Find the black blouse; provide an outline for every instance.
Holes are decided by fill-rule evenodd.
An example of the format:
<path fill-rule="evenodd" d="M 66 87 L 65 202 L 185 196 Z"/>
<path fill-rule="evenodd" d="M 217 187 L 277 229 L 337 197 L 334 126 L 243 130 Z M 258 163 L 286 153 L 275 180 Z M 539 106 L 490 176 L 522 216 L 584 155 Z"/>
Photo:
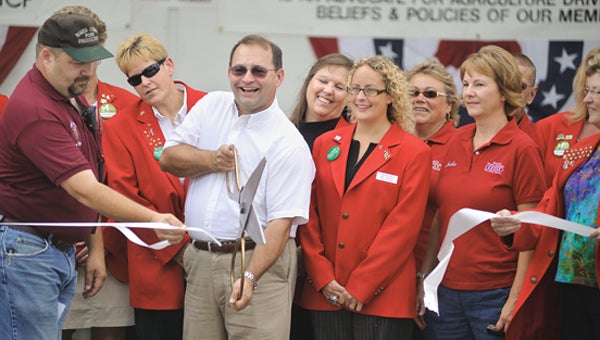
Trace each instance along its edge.
<path fill-rule="evenodd" d="M 365 160 L 375 148 L 378 144 L 370 142 L 368 148 L 362 158 L 358 161 L 358 156 L 360 148 L 360 142 L 353 139 L 350 146 L 346 169 L 345 185 L 344 192 L 346 191 L 353 178 Z"/>

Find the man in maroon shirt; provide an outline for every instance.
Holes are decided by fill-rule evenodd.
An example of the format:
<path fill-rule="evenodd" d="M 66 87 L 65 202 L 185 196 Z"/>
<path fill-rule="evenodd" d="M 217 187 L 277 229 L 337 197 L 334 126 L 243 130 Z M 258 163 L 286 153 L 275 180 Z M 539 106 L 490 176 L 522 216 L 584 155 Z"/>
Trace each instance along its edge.
<path fill-rule="evenodd" d="M 80 96 L 86 88 L 94 62 L 113 56 L 99 44 L 97 25 L 84 14 L 54 14 L 43 25 L 38 34 L 35 64 L 19 83 L 11 95 L 0 124 L 0 212 L 5 222 L 96 222 L 98 212 L 119 221 L 163 222 L 180 226 L 181 222 L 172 215 L 154 212 L 131 201 L 100 183 L 98 179 L 103 160 L 93 115 L 85 115 L 89 110 Z M 29 339 L 60 338 L 62 324 L 75 290 L 76 277 L 73 241 L 88 240 L 89 256 L 86 267 L 85 294 L 92 297 L 100 289 L 106 276 L 101 231 L 88 228 L 58 227 L 36 227 L 24 225 L 5 225 L 0 222 L 0 269 L 2 284 L 0 288 L 0 334 L 10 335 L 12 339 Z M 185 233 L 181 230 L 156 231 L 159 237 L 173 243 L 179 242 Z M 70 98 L 77 98 L 76 105 L 71 105 Z"/>

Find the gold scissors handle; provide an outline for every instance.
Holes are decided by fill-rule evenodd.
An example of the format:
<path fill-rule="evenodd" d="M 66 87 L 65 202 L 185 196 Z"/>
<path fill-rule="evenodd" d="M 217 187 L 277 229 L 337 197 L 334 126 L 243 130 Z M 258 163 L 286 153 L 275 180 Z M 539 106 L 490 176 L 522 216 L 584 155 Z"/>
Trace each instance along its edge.
<path fill-rule="evenodd" d="M 242 188 L 241 187 L 239 175 L 239 171 L 238 158 L 237 149 L 233 146 L 232 145 L 232 149 L 234 157 L 234 169 L 235 179 L 238 193 L 239 192 L 240 192 Z M 227 191 L 232 192 L 230 185 L 229 178 L 229 173 L 227 173 L 226 175 L 226 179 Z"/>
<path fill-rule="evenodd" d="M 241 275 L 240 280 L 240 290 L 237 294 L 237 300 L 241 299 L 244 289 L 245 278 L 244 275 L 246 270 L 245 259 L 245 242 L 244 233 L 243 231 L 241 237 L 237 240 L 235 245 L 233 251 L 230 270 L 230 276 L 232 288 L 235 281 L 235 266 L 236 256 L 239 249 L 241 253 L 241 263 L 240 270 Z"/>
<path fill-rule="evenodd" d="M 241 237 L 237 240 L 235 245 L 233 251 L 230 270 L 230 277 L 232 288 L 235 281 L 235 268 L 236 256 L 239 249 L 241 253 L 240 291 L 237 294 L 237 300 L 241 299 L 244 289 L 244 281 L 245 283 L 244 275 L 246 270 L 245 247 L 245 237 L 243 229 L 242 232 Z M 237 150 L 233 146 L 234 162 L 234 170 L 236 185 L 238 192 L 241 192 L 241 188 L 239 176 L 239 167 Z M 226 179 L 227 191 L 232 192 L 230 187 L 229 178 L 229 174 L 227 174 Z"/>

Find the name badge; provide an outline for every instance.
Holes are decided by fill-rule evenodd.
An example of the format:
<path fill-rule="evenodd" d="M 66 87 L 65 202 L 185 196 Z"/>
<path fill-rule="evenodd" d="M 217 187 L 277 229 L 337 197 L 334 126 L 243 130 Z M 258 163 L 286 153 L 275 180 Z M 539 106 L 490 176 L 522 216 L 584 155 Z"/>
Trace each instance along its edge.
<path fill-rule="evenodd" d="M 381 172 L 377 172 L 376 175 L 376 180 L 377 180 L 393 184 L 397 184 L 398 180 L 398 176 L 396 175 Z"/>

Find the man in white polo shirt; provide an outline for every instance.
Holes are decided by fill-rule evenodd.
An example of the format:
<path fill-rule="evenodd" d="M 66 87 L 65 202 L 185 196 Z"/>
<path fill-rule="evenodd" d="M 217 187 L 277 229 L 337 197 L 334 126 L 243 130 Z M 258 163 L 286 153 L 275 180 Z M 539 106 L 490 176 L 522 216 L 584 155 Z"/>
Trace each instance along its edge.
<path fill-rule="evenodd" d="M 192 242 L 185 252 L 183 262 L 187 277 L 187 286 L 184 309 L 184 338 L 226 339 L 230 338 L 285 339 L 289 337 L 290 316 L 297 270 L 296 246 L 293 239 L 297 225 L 307 223 L 311 185 L 314 175 L 314 165 L 307 145 L 302 137 L 280 108 L 275 97 L 277 89 L 283 81 L 282 54 L 278 46 L 262 37 L 252 35 L 243 38 L 232 49 L 228 71 L 232 92 L 210 92 L 193 107 L 166 145 L 160 160 L 162 168 L 178 176 L 192 177 L 185 207 L 186 225 L 204 228 L 223 243 L 220 247 L 201 234 L 190 232 Z M 240 185 L 244 185 L 263 157 L 267 162 L 252 205 L 265 232 L 266 244 L 257 245 L 249 239 L 246 244 L 248 263 L 245 273 L 236 273 L 233 289 L 230 283 L 230 269 L 233 245 L 241 233 L 239 220 L 240 206 L 229 197 L 228 190 L 237 190 L 234 172 L 234 148 L 237 152 Z M 241 279 L 245 280 L 242 296 L 238 299 Z M 237 256 L 238 265 L 242 256 Z"/>

